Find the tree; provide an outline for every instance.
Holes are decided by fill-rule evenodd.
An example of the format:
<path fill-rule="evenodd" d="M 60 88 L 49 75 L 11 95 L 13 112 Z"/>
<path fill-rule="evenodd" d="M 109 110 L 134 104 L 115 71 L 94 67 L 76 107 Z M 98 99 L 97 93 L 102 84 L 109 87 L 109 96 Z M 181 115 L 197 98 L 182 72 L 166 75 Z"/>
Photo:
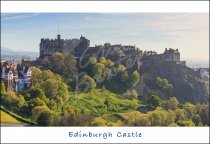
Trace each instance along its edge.
<path fill-rule="evenodd" d="M 174 110 L 178 109 L 180 104 L 176 97 L 173 97 L 168 100 L 164 101 L 161 102 L 161 107 L 162 107 L 166 110 Z"/>
<path fill-rule="evenodd" d="M 151 126 L 151 123 L 149 118 L 147 117 L 149 116 L 144 116 L 146 117 L 142 117 L 138 119 L 137 118 L 134 124 L 134 126 Z"/>
<path fill-rule="evenodd" d="M 30 98 L 32 99 L 38 97 L 42 99 L 45 99 L 45 97 L 46 99 L 45 94 L 41 88 L 34 86 L 32 86 L 29 90 Z"/>
<path fill-rule="evenodd" d="M 136 69 L 131 75 L 129 81 L 130 86 L 134 85 L 139 79 L 140 77 L 140 75 Z"/>
<path fill-rule="evenodd" d="M 6 93 L 6 91 L 5 86 L 3 81 L 2 80 L 0 85 L 1 89 L 1 95 L 7 94 Z"/>
<path fill-rule="evenodd" d="M 123 95 L 125 98 L 132 99 L 138 99 L 138 94 L 136 90 L 134 89 L 126 91 Z"/>
<path fill-rule="evenodd" d="M 27 107 L 28 105 L 23 96 L 21 94 L 18 98 L 17 103 L 17 109 L 19 110 L 23 107 Z"/>
<path fill-rule="evenodd" d="M 45 57 L 44 61 L 45 65 L 45 67 L 49 69 L 55 73 L 59 74 L 63 74 L 64 62 L 64 55 L 60 53 L 53 53 L 51 56 Z"/>
<path fill-rule="evenodd" d="M 105 67 L 105 65 L 101 63 L 96 63 L 98 64 L 94 65 L 93 72 L 94 78 L 95 78 L 97 82 L 103 81 L 104 79 L 103 74 Z"/>
<path fill-rule="evenodd" d="M 40 115 L 42 112 L 46 111 L 50 111 L 50 109 L 46 106 L 37 106 L 33 108 L 31 112 L 32 112 L 32 119 L 33 121 L 37 121 L 37 119 Z"/>
<path fill-rule="evenodd" d="M 3 102 L 6 104 L 13 104 L 11 103 L 15 104 L 16 103 L 18 98 L 17 97 L 14 92 L 8 92 L 4 97 Z"/>
<path fill-rule="evenodd" d="M 176 123 L 180 126 L 195 126 L 194 122 L 192 120 L 188 120 L 182 121 L 181 120 Z"/>
<path fill-rule="evenodd" d="M 169 83 L 167 79 L 163 79 L 159 77 L 157 77 L 156 80 L 156 85 L 160 88 L 164 90 L 168 90 L 174 87 L 173 86 L 173 85 Z"/>
<path fill-rule="evenodd" d="M 90 113 L 78 113 L 74 115 L 68 114 L 61 117 L 59 123 L 60 126 L 89 126 L 93 117 Z"/>
<path fill-rule="evenodd" d="M 184 107 L 183 107 L 186 112 L 186 116 L 190 119 L 192 118 L 195 113 L 195 106 L 192 104 L 188 102 L 187 101 L 184 105 Z"/>
<path fill-rule="evenodd" d="M 177 109 L 179 106 L 179 102 L 176 97 L 173 97 L 169 99 L 170 109 L 173 110 Z"/>
<path fill-rule="evenodd" d="M 77 63 L 76 59 L 72 54 L 68 54 L 68 55 L 64 57 L 64 65 L 63 69 L 64 69 L 63 75 L 68 78 L 70 79 L 74 78 L 77 72 Z"/>
<path fill-rule="evenodd" d="M 149 114 L 149 119 L 151 123 L 151 126 L 161 126 L 163 121 L 162 118 L 162 116 L 161 116 L 159 111 L 154 111 Z"/>
<path fill-rule="evenodd" d="M 118 72 L 122 72 L 123 73 L 126 69 L 124 65 L 119 65 L 117 70 Z"/>
<path fill-rule="evenodd" d="M 200 117 L 203 124 L 204 125 L 208 125 L 209 127 L 209 105 L 197 105 L 196 108 L 196 110 Z"/>
<path fill-rule="evenodd" d="M 149 99 L 147 101 L 148 106 L 153 109 L 157 109 L 155 108 L 158 107 L 160 103 L 160 100 L 158 96 L 152 95 L 151 95 Z"/>
<path fill-rule="evenodd" d="M 52 112 L 48 111 L 44 111 L 38 116 L 37 120 L 37 124 L 40 126 L 52 126 L 54 123 L 54 116 Z"/>
<path fill-rule="evenodd" d="M 192 119 L 195 124 L 195 126 L 202 126 L 203 125 L 200 117 L 199 114 L 195 114 Z"/>
<path fill-rule="evenodd" d="M 129 72 L 125 71 L 122 76 L 121 81 L 125 83 L 128 83 L 129 77 L 128 73 Z"/>
<path fill-rule="evenodd" d="M 48 81 L 47 79 L 44 85 L 44 88 L 46 96 L 49 98 L 55 98 L 57 94 L 58 88 L 58 82 L 56 80 L 52 79 L 48 79 Z"/>
<path fill-rule="evenodd" d="M 176 117 L 175 121 L 178 122 L 179 121 L 183 121 L 187 119 L 185 113 L 186 112 L 182 109 L 176 109 L 175 111 Z"/>
<path fill-rule="evenodd" d="M 96 83 L 95 82 L 90 76 L 84 75 L 80 80 L 78 86 L 79 90 L 83 92 L 86 92 L 91 90 L 95 88 L 96 87 Z"/>
<path fill-rule="evenodd" d="M 106 58 L 102 57 L 100 59 L 99 57 L 99 61 L 98 59 L 99 63 L 101 63 L 105 65 L 107 64 L 107 62 Z"/>

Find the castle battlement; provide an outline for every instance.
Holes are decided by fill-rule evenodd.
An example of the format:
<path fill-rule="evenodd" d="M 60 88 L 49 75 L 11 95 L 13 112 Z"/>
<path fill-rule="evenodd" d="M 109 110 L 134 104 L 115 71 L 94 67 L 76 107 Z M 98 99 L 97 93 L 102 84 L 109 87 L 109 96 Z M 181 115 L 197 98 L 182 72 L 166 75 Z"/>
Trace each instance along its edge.
<path fill-rule="evenodd" d="M 89 47 L 90 43 L 90 41 L 84 37 L 81 36 L 80 39 L 61 39 L 61 36 L 59 35 L 58 34 L 56 39 L 52 39 L 46 38 L 47 39 L 42 38 L 40 44 L 40 58 L 42 58 L 46 56 L 52 55 L 52 54 L 57 52 L 64 53 L 71 53 L 77 57 L 78 57 L 82 56 L 79 54 L 81 54 L 80 52 Z"/>
<path fill-rule="evenodd" d="M 114 56 L 117 60 L 118 56 L 123 56 L 131 54 L 134 54 L 137 48 L 135 46 L 127 45 L 115 44 L 113 45 L 109 43 L 105 43 L 104 45 L 97 45 L 94 47 L 90 47 L 90 40 L 86 39 L 85 37 L 81 36 L 80 39 L 72 38 L 74 39 L 61 39 L 61 38 L 60 34 L 59 36 L 58 34 L 56 39 L 52 39 L 50 40 L 49 38 L 43 39 L 42 37 L 40 44 L 40 58 L 51 55 L 54 53 L 59 52 L 65 54 L 69 54 L 69 53 L 73 54 L 76 58 L 81 58 L 84 52 L 89 55 L 93 55 L 97 54 L 103 56 L 106 50 L 107 51 L 112 52 Z M 145 64 L 149 64 L 161 61 L 166 61 L 172 63 L 185 65 L 186 61 L 180 61 L 180 54 L 178 50 L 179 49 L 165 48 L 165 50 L 163 53 L 159 54 L 157 52 L 153 51 L 146 51 L 144 52 L 142 58 L 141 56 L 141 61 Z"/>
<path fill-rule="evenodd" d="M 186 62 L 184 61 L 180 61 L 180 54 L 178 50 L 179 49 L 175 49 L 169 48 L 168 50 L 166 47 L 164 53 L 158 54 L 157 52 L 153 51 L 145 51 L 141 59 L 141 60 L 143 63 L 144 64 L 149 64 L 159 62 L 167 62 L 171 64 L 177 64 L 186 65 Z"/>

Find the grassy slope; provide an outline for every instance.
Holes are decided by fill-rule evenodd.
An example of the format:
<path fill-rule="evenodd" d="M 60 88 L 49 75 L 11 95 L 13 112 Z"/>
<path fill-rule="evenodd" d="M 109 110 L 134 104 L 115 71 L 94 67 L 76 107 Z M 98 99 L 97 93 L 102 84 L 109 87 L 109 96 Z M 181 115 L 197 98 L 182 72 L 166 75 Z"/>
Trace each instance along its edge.
<path fill-rule="evenodd" d="M 23 123 L 19 121 L 13 117 L 6 113 L 1 110 L 0 109 L 1 115 L 1 123 L 8 123 L 12 124 L 10 123 L 14 124 L 18 124 Z"/>
<path fill-rule="evenodd" d="M 84 109 L 89 110 L 92 112 L 97 116 L 101 116 L 105 114 L 109 114 L 113 113 L 133 111 L 139 107 L 138 100 L 132 99 L 134 100 L 127 99 L 122 96 L 118 94 L 115 94 L 105 89 L 95 89 L 90 92 L 78 94 L 73 95 L 70 99 L 70 105 L 80 108 L 86 108 Z M 108 107 L 105 105 L 105 101 L 108 100 L 109 105 Z"/>

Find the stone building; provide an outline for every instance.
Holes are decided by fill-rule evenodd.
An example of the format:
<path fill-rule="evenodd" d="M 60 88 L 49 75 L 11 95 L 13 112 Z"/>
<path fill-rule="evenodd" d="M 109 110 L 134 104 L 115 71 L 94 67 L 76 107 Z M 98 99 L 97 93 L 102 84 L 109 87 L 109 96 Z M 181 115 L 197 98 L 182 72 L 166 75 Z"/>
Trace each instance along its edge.
<path fill-rule="evenodd" d="M 128 57 L 132 59 L 132 58 L 139 57 L 140 61 L 144 64 L 150 64 L 160 62 L 167 62 L 173 64 L 179 64 L 186 65 L 186 61 L 180 61 L 180 54 L 178 50 L 179 49 L 166 48 L 164 52 L 165 53 L 159 54 L 154 51 L 145 51 L 142 56 L 142 54 L 137 54 L 140 50 L 134 46 L 128 45 L 115 44 L 113 45 L 109 43 L 105 43 L 104 45 L 95 45 L 95 47 L 90 47 L 90 40 L 86 39 L 85 37 L 81 36 L 80 39 L 61 39 L 61 35 L 57 35 L 57 39 L 41 39 L 40 48 L 40 58 L 39 60 L 46 56 L 52 55 L 53 53 L 58 52 L 65 54 L 69 54 L 70 53 L 74 55 L 78 60 L 86 55 L 91 55 L 97 57 L 95 58 L 105 57 L 111 59 L 112 61 L 116 61 L 123 57 Z"/>
<path fill-rule="evenodd" d="M 145 51 L 142 57 L 141 58 L 142 63 L 145 64 L 150 64 L 160 62 L 165 62 L 173 64 L 177 64 L 186 65 L 186 62 L 184 61 L 180 61 L 180 54 L 178 50 L 179 49 L 175 49 L 169 48 L 168 50 L 166 47 L 164 53 L 160 54 L 156 53 L 158 52 L 152 51 Z"/>
<path fill-rule="evenodd" d="M 3 81 L 5 85 L 6 89 L 7 92 L 14 91 L 21 91 L 30 87 L 32 82 L 32 70 L 30 66 L 28 65 L 23 66 L 23 65 L 18 64 L 14 63 L 10 63 L 3 61 L 1 61 L 1 81 Z"/>
<path fill-rule="evenodd" d="M 51 39 L 47 38 L 47 39 L 42 38 L 40 44 L 40 58 L 44 58 L 42 57 L 51 55 L 56 52 L 65 53 L 63 54 L 71 53 L 77 57 L 81 57 L 81 54 L 84 49 L 88 48 L 90 44 L 90 41 L 84 37 L 81 36 L 80 39 L 61 39 L 61 36 L 59 35 L 58 34 L 56 39 Z"/>

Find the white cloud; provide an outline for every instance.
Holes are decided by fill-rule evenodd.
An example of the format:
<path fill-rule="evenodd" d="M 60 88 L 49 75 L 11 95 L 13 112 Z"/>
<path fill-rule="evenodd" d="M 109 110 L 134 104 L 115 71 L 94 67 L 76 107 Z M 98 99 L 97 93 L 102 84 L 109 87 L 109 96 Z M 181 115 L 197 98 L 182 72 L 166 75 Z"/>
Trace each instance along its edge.
<path fill-rule="evenodd" d="M 1 19 L 4 20 L 19 20 L 33 17 L 38 15 L 41 13 L 29 13 L 31 14 L 25 13 L 23 14 L 19 13 L 21 14 L 11 13 L 2 13 L 1 15 Z"/>

